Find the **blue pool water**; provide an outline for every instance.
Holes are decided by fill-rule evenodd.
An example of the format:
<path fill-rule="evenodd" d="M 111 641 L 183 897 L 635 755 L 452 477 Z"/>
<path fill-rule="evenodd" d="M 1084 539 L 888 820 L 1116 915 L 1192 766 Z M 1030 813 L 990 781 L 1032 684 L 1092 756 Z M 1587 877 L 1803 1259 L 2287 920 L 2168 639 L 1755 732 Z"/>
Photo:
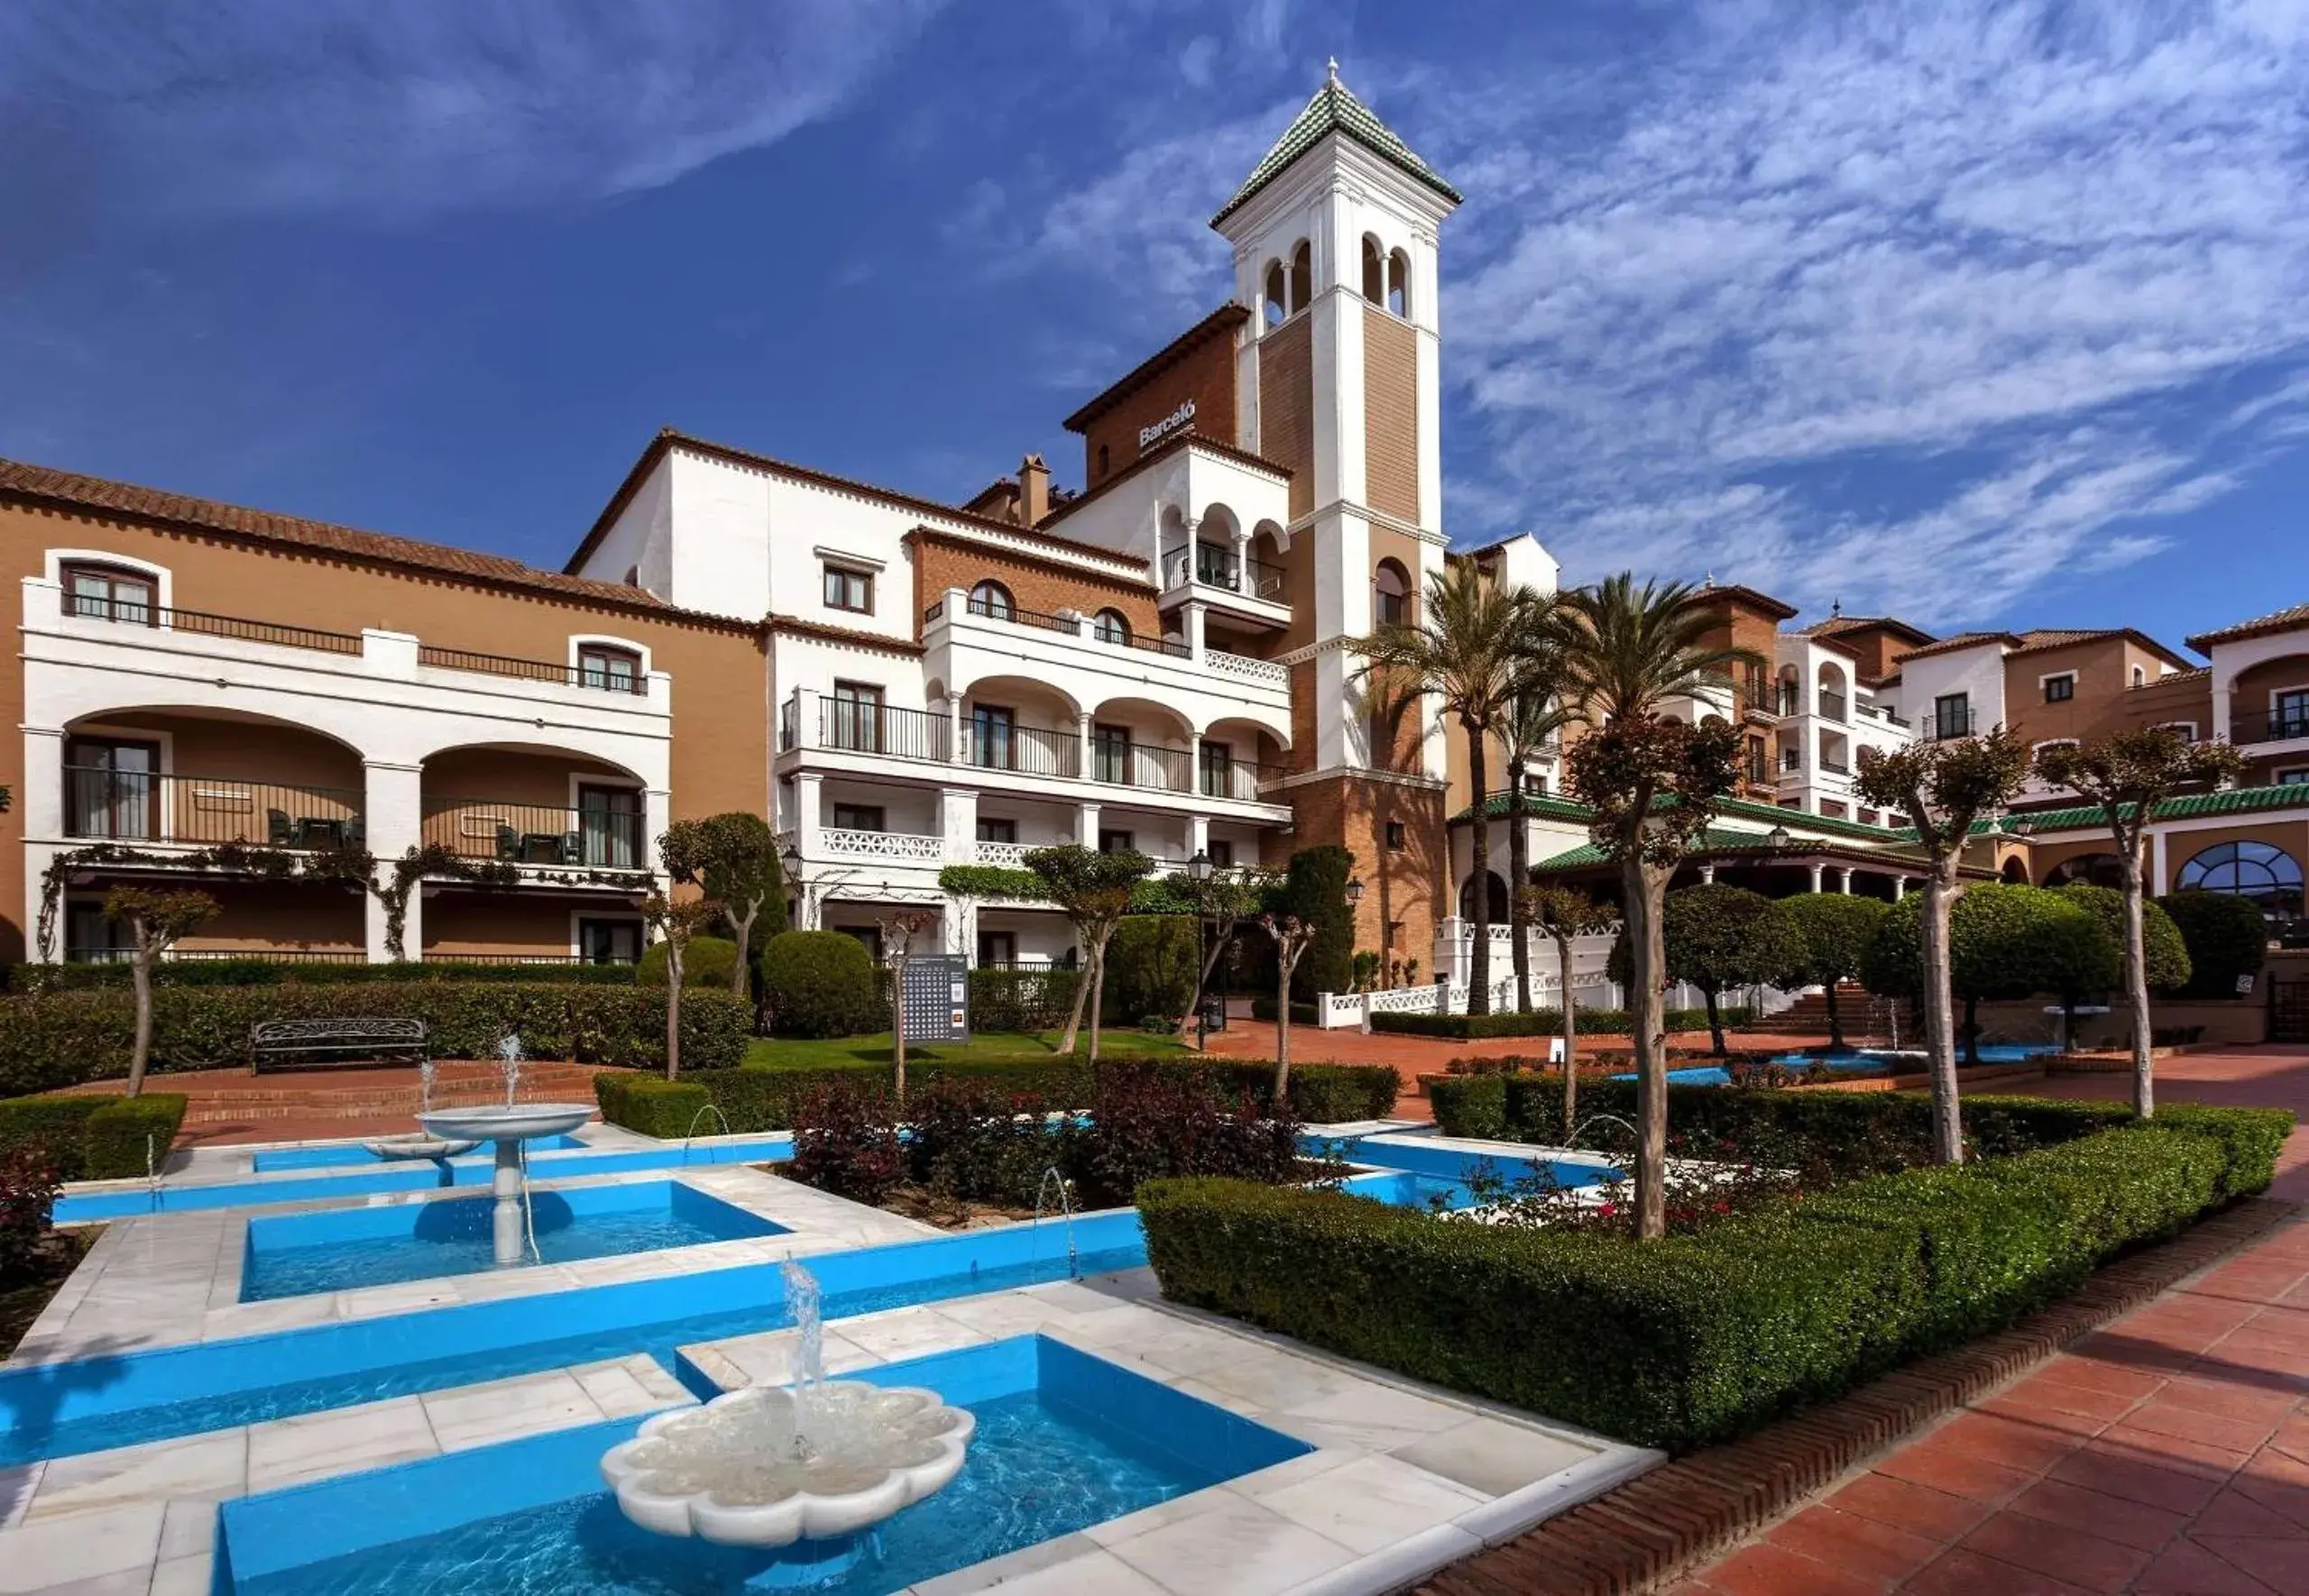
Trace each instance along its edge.
<path fill-rule="evenodd" d="M 300 1175 L 292 1169 L 241 1180 L 165 1185 L 155 1190 L 128 1181 L 66 1193 L 54 1206 L 54 1224 L 68 1225 L 143 1215 L 253 1206 L 306 1200 L 460 1187 L 486 1187 L 492 1177 L 492 1159 L 484 1154 L 446 1160 L 379 1161 Z M 723 1164 L 778 1162 L 792 1158 L 791 1134 L 777 1133 L 688 1146 L 681 1142 L 599 1151 L 587 1149 L 540 1154 L 529 1160 L 529 1172 L 535 1180 Z"/>
<path fill-rule="evenodd" d="M 254 1219 L 248 1225 L 240 1300 L 254 1301 L 492 1270 L 494 1197 L 481 1195 L 392 1206 Z M 536 1191 L 529 1199 L 537 1252 L 522 1261 L 548 1263 L 785 1233 L 785 1227 L 684 1185 L 667 1180 L 566 1191 Z"/>
<path fill-rule="evenodd" d="M 644 1352 L 679 1377 L 695 1377 L 675 1355 L 679 1345 L 783 1327 L 791 1323 L 776 1266 L 763 1264 L 604 1286 L 0 1372 L 0 1466 L 116 1447 Z M 1064 1238 L 1055 1226 L 1014 1226 L 823 1255 L 809 1261 L 823 1289 L 826 1320 L 1068 1278 Z M 1146 1256 L 1135 1210 L 1078 1216 L 1073 1226 L 1082 1275 L 1138 1268 Z"/>
<path fill-rule="evenodd" d="M 321 1169 L 341 1167 L 373 1168 L 407 1161 L 382 1158 L 358 1142 L 333 1146 L 277 1149 L 259 1151 L 253 1155 L 252 1165 L 255 1172 L 263 1173 L 285 1169 Z M 524 1144 L 529 1154 L 582 1150 L 586 1144 L 573 1135 L 564 1135 L 547 1139 L 535 1140 Z"/>
<path fill-rule="evenodd" d="M 596 1474 L 599 1454 L 637 1427 L 623 1420 L 230 1503 L 220 1513 L 224 1596 L 555 1596 L 579 1591 L 610 1596 L 738 1596 L 762 1555 L 638 1530 L 621 1516 Z M 812 1588 L 829 1596 L 886 1596 L 919 1582 L 1212 1485 L 1304 1453 L 1304 1445 L 1053 1342 L 1030 1336 L 870 1371 L 865 1379 L 928 1386 L 974 1412 L 978 1422 L 963 1471 L 944 1491 L 884 1522 L 877 1552 L 840 1580 Z"/>

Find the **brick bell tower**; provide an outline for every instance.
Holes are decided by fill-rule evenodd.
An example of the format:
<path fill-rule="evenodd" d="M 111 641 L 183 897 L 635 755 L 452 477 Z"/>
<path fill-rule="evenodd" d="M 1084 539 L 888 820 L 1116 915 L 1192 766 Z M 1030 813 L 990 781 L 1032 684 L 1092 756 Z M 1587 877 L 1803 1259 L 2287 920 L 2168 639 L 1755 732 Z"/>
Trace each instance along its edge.
<path fill-rule="evenodd" d="M 1295 815 L 1294 847 L 1346 846 L 1366 888 L 1357 908 L 1357 949 L 1418 961 L 1421 979 L 1432 979 L 1434 934 L 1449 876 L 1445 817 L 1446 745 L 1431 698 L 1391 727 L 1374 711 L 1347 644 L 1388 619 L 1412 619 L 1428 577 L 1444 564 L 1439 436 L 1438 229 L 1462 197 L 1340 83 L 1334 61 L 1326 80 L 1210 225 L 1232 243 L 1238 301 L 1254 312 L 1237 350 L 1237 442 L 1292 471 L 1283 562 L 1295 616 L 1279 657 L 1291 671 L 1294 739 L 1285 791 Z"/>

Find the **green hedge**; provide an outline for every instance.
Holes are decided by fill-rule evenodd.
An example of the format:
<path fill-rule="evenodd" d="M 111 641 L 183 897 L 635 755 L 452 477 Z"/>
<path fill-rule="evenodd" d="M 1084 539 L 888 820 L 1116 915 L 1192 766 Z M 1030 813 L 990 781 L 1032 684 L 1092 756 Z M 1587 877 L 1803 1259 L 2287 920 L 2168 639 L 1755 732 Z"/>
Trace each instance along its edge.
<path fill-rule="evenodd" d="M 710 1101 L 722 1112 L 734 1133 L 790 1130 L 798 1103 L 812 1093 L 835 1081 L 888 1085 L 888 1065 L 863 1064 L 819 1069 L 726 1069 L 685 1072 L 677 1089 L 695 1088 L 702 1096 L 676 1096 L 660 1081 L 639 1081 L 629 1076 L 597 1076 L 596 1087 L 604 1119 L 652 1136 L 682 1137 L 701 1104 Z M 975 1081 L 1033 1099 L 1050 1108 L 1079 1108 L 1091 1100 L 1097 1068 L 1082 1060 L 1037 1058 L 908 1064 L 909 1089 L 939 1079 Z M 1390 1066 L 1316 1065 L 1294 1067 L 1290 1093 L 1294 1110 L 1302 1122 L 1322 1124 L 1384 1117 L 1392 1109 L 1401 1079 Z M 1153 1069 L 1210 1081 L 1222 1091 L 1247 1096 L 1262 1106 L 1271 1100 L 1274 1065 L 1257 1060 L 1161 1060 Z"/>
<path fill-rule="evenodd" d="M 736 942 L 723 937 L 694 936 L 684 953 L 684 984 L 685 994 L 700 989 L 731 990 L 737 964 Z M 667 986 L 670 955 L 667 944 L 662 940 L 651 943 L 634 970 L 634 980 L 640 986 L 661 989 Z"/>
<path fill-rule="evenodd" d="M 2098 1261 L 2186 1226 L 2252 1172 L 2258 1127 L 2204 1123 L 2119 1129 L 2020 1156 L 1885 1176 L 1656 1243 L 1445 1220 L 1338 1194 L 1210 1179 L 1153 1183 L 1138 1192 L 1151 1259 L 1166 1296 L 1402 1372 L 1643 1444 L 1683 1451 L 1734 1436 L 1803 1405 L 1833 1396 L 1903 1360 L 2001 1325 L 2072 1287 Z"/>
<path fill-rule="evenodd" d="M 974 969 L 970 972 L 971 1023 L 975 1032 L 1032 1032 L 1063 1027 L 1071 1011 L 1081 976 L 1079 969 L 1052 968 L 1048 969 Z"/>
<path fill-rule="evenodd" d="M 140 1178 L 147 1172 L 147 1136 L 155 1158 L 165 1159 L 181 1124 L 188 1100 L 183 1095 L 149 1092 L 134 1099 L 95 1095 L 35 1096 L 0 1100 L 0 1152 L 32 1146 L 44 1151 L 62 1180 Z"/>
<path fill-rule="evenodd" d="M 1504 1138 L 1508 1129 L 1506 1108 L 1508 1078 L 1503 1074 L 1429 1078 L 1425 1086 L 1435 1122 L 1444 1135 L 1487 1140 Z M 1560 1098 L 1560 1076 L 1553 1078 Z"/>
<path fill-rule="evenodd" d="M 289 985 L 367 985 L 409 982 L 566 983 L 583 985 L 629 986 L 635 984 L 634 965 L 470 962 L 449 959 L 379 963 L 305 963 L 251 957 L 244 959 L 162 961 L 154 969 L 155 986 L 229 986 Z M 7 967 L 8 990 L 16 994 L 129 987 L 130 968 L 124 963 L 18 963 Z"/>
<path fill-rule="evenodd" d="M 1558 1009 L 1536 1009 L 1527 1014 L 1509 1011 L 1483 1015 L 1445 1015 L 1406 1014 L 1379 1014 L 1370 1016 L 1374 1032 L 1465 1040 L 1502 1037 L 1560 1035 L 1563 1017 Z M 1577 1010 L 1577 1030 L 1580 1035 L 1630 1035 L 1633 1023 L 1624 1009 L 1597 1007 Z M 1670 1032 L 1706 1030 L 1708 1024 L 1705 1009 L 1671 1009 L 1665 1011 L 1665 1024 Z M 1745 1006 L 1726 1006 L 1720 1013 L 1726 1027 L 1746 1024 L 1752 1014 Z"/>
<path fill-rule="evenodd" d="M 413 982 L 381 985 L 287 984 L 268 986 L 162 988 L 155 991 L 152 1069 L 161 1072 L 246 1066 L 250 1026 L 268 1019 L 390 1016 L 427 1021 L 435 1058 L 492 1058 L 501 1035 L 514 1032 L 530 1057 L 660 1069 L 664 1060 L 665 994 L 634 987 L 560 983 Z M 0 999 L 0 1091 L 27 1094 L 125 1075 L 133 1035 L 133 1001 L 125 991 L 80 991 Z M 682 1005 L 685 1068 L 728 1068 L 743 1057 L 751 1024 L 751 1007 L 723 993 L 690 992 Z"/>
<path fill-rule="evenodd" d="M 1254 1020 L 1272 1024 L 1276 1021 L 1276 999 L 1268 995 L 1253 996 L 1250 1004 Z M 1311 1003 L 1293 1002 L 1291 1005 L 1291 1022 L 1295 1024 L 1314 1025 L 1318 1020 L 1316 1005 Z"/>

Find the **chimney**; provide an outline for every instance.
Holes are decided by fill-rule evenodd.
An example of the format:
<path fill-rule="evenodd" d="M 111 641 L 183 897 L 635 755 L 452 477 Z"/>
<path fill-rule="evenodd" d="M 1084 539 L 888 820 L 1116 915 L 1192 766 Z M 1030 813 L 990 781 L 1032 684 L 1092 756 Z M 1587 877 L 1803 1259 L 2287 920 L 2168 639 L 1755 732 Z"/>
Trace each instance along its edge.
<path fill-rule="evenodd" d="M 1018 472 L 1019 494 L 1019 511 L 1024 525 L 1031 528 L 1048 514 L 1050 508 L 1050 471 L 1040 454 L 1031 454 L 1023 458 Z"/>

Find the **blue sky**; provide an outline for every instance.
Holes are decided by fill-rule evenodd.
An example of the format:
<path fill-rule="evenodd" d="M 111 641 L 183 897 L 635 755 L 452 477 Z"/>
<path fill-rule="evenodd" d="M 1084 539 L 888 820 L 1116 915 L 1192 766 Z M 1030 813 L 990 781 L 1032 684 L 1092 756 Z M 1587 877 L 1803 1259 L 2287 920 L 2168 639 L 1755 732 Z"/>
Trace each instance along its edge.
<path fill-rule="evenodd" d="M 1081 449 L 1057 419 L 1227 293 L 1226 248 L 1204 222 L 1338 57 L 1344 79 L 1469 197 L 1443 232 L 1446 526 L 1461 543 L 1531 528 L 1581 578 L 1618 567 L 1752 582 L 1815 611 L 1893 610 L 1928 626 L 2138 624 L 2172 640 L 2309 597 L 2309 7 L 2286 4 L 1808 5 L 1782 0 L 1417 5 L 1170 0 L 587 3 L 584 0 L 25 0 L 0 21 L 0 454 L 559 564 L 651 433 L 664 424 L 939 499 L 961 499 L 1036 448 L 1076 482 Z"/>

